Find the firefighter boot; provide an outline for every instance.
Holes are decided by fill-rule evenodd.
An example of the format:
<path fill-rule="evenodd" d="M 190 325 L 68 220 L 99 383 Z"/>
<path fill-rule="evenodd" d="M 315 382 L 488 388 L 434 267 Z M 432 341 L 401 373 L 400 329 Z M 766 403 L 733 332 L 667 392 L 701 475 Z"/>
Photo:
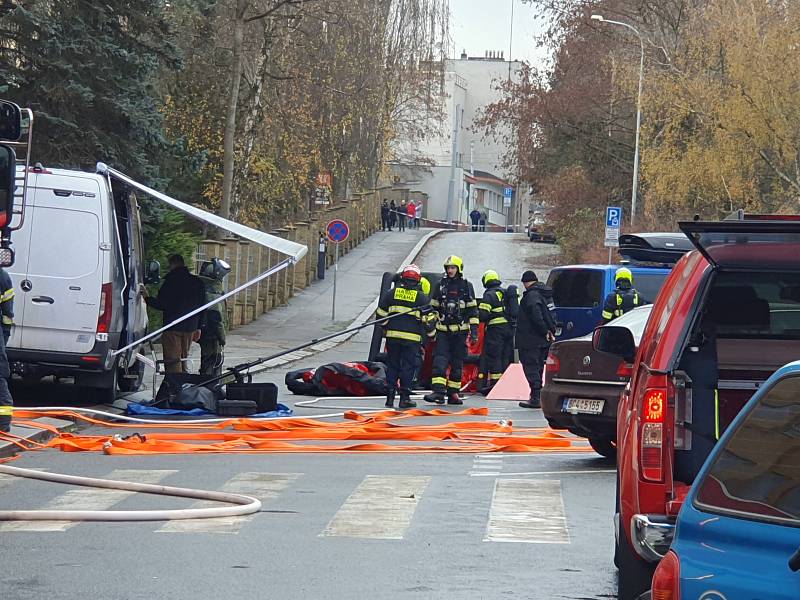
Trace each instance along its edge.
<path fill-rule="evenodd" d="M 445 398 L 443 393 L 437 392 L 433 392 L 428 394 L 423 397 L 424 401 L 431 403 L 440 404 L 440 405 L 445 403 Z"/>
<path fill-rule="evenodd" d="M 387 394 L 387 398 L 385 403 L 385 407 L 388 408 L 392 408 L 394 407 L 394 403 L 395 395 L 396 394 L 395 390 L 390 390 Z M 401 402 L 402 404 L 402 400 L 401 398 Z"/>
<path fill-rule="evenodd" d="M 447 401 L 448 406 L 449 405 L 461 405 L 464 403 L 463 402 L 459 396 L 459 394 L 454 392 L 454 393 L 449 394 Z"/>
<path fill-rule="evenodd" d="M 519 402 L 519 406 L 524 408 L 537 409 L 541 408 L 540 394 L 540 390 L 536 390 L 531 393 L 531 396 L 529 400 L 524 402 Z"/>
<path fill-rule="evenodd" d="M 417 406 L 416 402 L 412 401 L 409 395 L 401 395 L 398 406 L 401 409 L 414 408 Z"/>

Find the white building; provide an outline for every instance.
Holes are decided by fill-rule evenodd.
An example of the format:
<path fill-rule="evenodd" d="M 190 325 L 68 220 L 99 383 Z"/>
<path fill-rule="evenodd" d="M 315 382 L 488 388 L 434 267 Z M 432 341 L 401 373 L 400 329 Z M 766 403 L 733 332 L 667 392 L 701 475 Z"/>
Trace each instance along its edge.
<path fill-rule="evenodd" d="M 437 220 L 467 222 L 467 215 L 474 207 L 487 212 L 491 224 L 503 229 L 515 220 L 513 208 L 503 206 L 503 187 L 510 185 L 511 174 L 504 172 L 503 159 L 512 142 L 510 133 L 506 140 L 483 139 L 483 130 L 476 127 L 475 122 L 488 105 L 501 99 L 501 93 L 496 87 L 510 77 L 515 79 L 521 63 L 517 61 L 505 61 L 502 52 L 487 52 L 484 57 L 468 57 L 463 53 L 459 59 L 445 59 L 444 64 L 445 109 L 442 122 L 431 124 L 431 136 L 421 144 L 416 144 L 416 152 L 432 161 L 433 166 L 419 165 L 398 162 L 392 165 L 395 187 L 425 193 L 428 198 L 424 213 L 425 218 Z M 397 145 L 398 156 L 409 156 L 409 142 L 400 140 Z M 452 156 L 455 136 L 455 157 Z M 472 187 L 471 194 L 466 193 Z"/>

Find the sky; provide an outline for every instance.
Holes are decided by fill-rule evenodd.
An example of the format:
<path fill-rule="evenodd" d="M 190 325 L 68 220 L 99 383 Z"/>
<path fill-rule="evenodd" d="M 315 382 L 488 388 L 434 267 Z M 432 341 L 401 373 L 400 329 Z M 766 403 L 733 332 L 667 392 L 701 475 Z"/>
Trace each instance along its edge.
<path fill-rule="evenodd" d="M 531 5 L 518 0 L 450 0 L 451 20 L 451 34 L 454 44 L 452 56 L 458 57 L 465 48 L 468 56 L 484 56 L 486 50 L 504 51 L 504 58 L 509 59 L 509 37 L 511 30 L 511 5 L 513 1 L 514 19 L 512 53 L 511 58 L 515 60 L 527 60 L 533 64 L 540 65 L 547 54 L 547 50 L 536 47 L 535 37 L 546 26 L 543 21 L 534 19 L 537 12 Z"/>

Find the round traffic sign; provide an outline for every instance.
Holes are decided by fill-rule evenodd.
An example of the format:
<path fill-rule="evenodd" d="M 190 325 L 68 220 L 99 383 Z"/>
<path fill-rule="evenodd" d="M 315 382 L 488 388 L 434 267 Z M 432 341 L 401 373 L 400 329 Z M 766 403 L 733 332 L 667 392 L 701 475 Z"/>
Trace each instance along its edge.
<path fill-rule="evenodd" d="M 349 227 L 347 223 L 340 219 L 334 219 L 328 223 L 326 229 L 327 235 L 330 241 L 336 243 L 342 243 L 349 237 Z"/>

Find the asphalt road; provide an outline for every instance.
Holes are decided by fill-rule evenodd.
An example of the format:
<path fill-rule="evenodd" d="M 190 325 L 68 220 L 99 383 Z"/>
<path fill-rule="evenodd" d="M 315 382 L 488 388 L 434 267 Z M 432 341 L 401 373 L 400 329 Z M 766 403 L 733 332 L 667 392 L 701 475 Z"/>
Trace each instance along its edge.
<path fill-rule="evenodd" d="M 612 564 L 614 488 L 613 463 L 587 453 L 495 454 L 314 454 L 117 456 L 48 452 L 25 453 L 14 465 L 74 474 L 142 480 L 203 489 L 229 489 L 257 495 L 265 504 L 255 517 L 222 522 L 193 521 L 187 524 L 144 523 L 18 524 L 0 523 L 0 542 L 5 567 L 0 575 L 0 591 L 13 600 L 84 597 L 120 600 L 251 598 L 464 598 L 598 599 L 615 597 L 615 572 Z M 480 294 L 480 276 L 485 268 L 495 268 L 509 283 L 529 267 L 546 273 L 543 256 L 553 247 L 527 243 L 521 235 L 452 233 L 434 239 L 419 260 L 423 269 L 438 270 L 443 258 L 454 252 L 465 258 L 466 272 Z M 0 477 L 0 508 L 82 507 L 128 509 L 187 507 L 191 501 L 143 495 L 124 495 Z M 466 405 L 489 407 L 488 421 L 510 420 L 521 427 L 544 426 L 541 412 L 517 408 L 516 403 L 469 398 Z M 315 356 L 309 365 L 365 358 L 370 337 L 366 331 L 339 346 Z M 298 416 L 318 415 L 343 402 L 327 400 L 316 407 L 295 407 Z M 282 384 L 284 373 L 296 364 L 264 373 L 259 379 Z M 345 401 L 348 406 L 380 407 L 382 400 L 356 399 Z M 290 405 L 302 398 L 282 392 L 279 400 Z M 58 401 L 51 387 L 47 401 Z M 83 433 L 100 434 L 94 427 Z"/>

